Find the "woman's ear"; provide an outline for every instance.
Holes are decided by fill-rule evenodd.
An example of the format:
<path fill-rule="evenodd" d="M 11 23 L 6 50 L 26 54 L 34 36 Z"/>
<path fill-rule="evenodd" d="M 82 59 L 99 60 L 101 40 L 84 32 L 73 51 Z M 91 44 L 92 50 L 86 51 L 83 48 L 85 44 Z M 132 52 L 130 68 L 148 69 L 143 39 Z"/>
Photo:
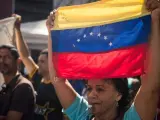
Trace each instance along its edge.
<path fill-rule="evenodd" d="M 116 100 L 118 103 L 119 99 L 120 101 L 122 97 L 122 94 L 118 92 L 117 95 Z"/>

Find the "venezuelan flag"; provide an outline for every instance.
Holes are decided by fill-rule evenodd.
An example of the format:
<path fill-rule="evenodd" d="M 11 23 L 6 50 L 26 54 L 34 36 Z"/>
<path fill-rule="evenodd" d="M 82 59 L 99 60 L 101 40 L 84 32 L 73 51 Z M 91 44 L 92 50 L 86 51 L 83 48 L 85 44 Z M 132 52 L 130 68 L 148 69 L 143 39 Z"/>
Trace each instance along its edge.
<path fill-rule="evenodd" d="M 147 43 L 149 32 L 150 34 L 151 20 L 150 13 L 145 9 L 145 5 L 144 0 L 109 0 L 105 1 L 100 1 L 88 4 L 73 6 L 59 8 L 56 14 L 55 25 L 51 32 L 52 44 L 53 62 L 57 71 L 59 77 L 76 79 L 77 78 L 83 78 L 87 79 L 94 78 L 113 78 L 130 77 L 139 75 L 144 72 L 144 64 L 145 56 L 147 48 Z"/>

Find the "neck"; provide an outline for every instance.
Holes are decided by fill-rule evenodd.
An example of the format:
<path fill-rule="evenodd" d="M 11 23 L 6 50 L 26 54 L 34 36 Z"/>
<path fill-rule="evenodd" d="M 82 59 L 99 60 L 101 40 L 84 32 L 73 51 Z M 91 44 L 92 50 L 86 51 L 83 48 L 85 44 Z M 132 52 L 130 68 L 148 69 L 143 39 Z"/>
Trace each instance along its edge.
<path fill-rule="evenodd" d="M 47 74 L 43 76 L 44 81 L 49 81 L 50 79 L 49 74 Z"/>
<path fill-rule="evenodd" d="M 17 72 L 15 72 L 11 74 L 7 75 L 3 74 L 6 85 L 7 84 L 18 74 L 18 70 Z"/>
<path fill-rule="evenodd" d="M 93 120 L 115 120 L 118 114 L 117 108 L 114 107 L 110 110 L 108 110 L 102 114 L 96 115 L 95 114 L 95 119 Z"/>

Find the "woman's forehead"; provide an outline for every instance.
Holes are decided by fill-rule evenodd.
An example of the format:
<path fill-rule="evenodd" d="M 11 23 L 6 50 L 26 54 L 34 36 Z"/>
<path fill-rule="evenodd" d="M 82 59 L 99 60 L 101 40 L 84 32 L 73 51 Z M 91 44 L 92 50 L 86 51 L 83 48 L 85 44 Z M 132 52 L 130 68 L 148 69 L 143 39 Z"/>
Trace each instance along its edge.
<path fill-rule="evenodd" d="M 107 80 L 99 79 L 91 79 L 93 80 L 88 80 L 88 85 L 104 85 L 106 83 L 111 83 L 111 80 Z"/>

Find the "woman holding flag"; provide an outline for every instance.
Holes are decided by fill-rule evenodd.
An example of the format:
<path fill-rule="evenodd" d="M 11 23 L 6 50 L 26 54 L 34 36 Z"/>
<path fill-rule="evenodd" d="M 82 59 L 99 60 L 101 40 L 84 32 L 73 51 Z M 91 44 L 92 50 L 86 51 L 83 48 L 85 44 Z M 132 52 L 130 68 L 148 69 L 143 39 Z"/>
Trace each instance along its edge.
<path fill-rule="evenodd" d="M 145 78 L 145 82 L 142 82 L 142 85 L 132 105 L 130 105 L 128 98 L 129 97 L 127 84 L 125 79 L 120 78 L 120 79 L 115 78 L 111 79 L 92 79 L 88 80 L 87 86 L 87 90 L 88 102 L 82 97 L 77 94 L 71 86 L 67 80 L 57 77 L 55 68 L 53 67 L 52 58 L 52 42 L 50 38 L 51 34 L 50 30 L 54 25 L 54 16 L 53 12 L 48 18 L 47 23 L 46 22 L 49 32 L 49 39 L 48 44 L 49 52 L 49 56 L 50 76 L 57 93 L 57 95 L 63 107 L 65 112 L 71 120 L 142 120 L 151 120 L 155 119 L 159 93 L 160 83 L 160 73 L 159 75 L 160 67 L 160 57 L 159 53 L 160 49 L 160 8 L 156 5 L 159 5 L 159 1 L 153 0 L 147 0 L 147 8 L 152 11 L 151 15 L 152 21 L 152 30 L 150 48 L 151 53 L 150 60 L 153 61 L 149 65 L 149 69 Z"/>

